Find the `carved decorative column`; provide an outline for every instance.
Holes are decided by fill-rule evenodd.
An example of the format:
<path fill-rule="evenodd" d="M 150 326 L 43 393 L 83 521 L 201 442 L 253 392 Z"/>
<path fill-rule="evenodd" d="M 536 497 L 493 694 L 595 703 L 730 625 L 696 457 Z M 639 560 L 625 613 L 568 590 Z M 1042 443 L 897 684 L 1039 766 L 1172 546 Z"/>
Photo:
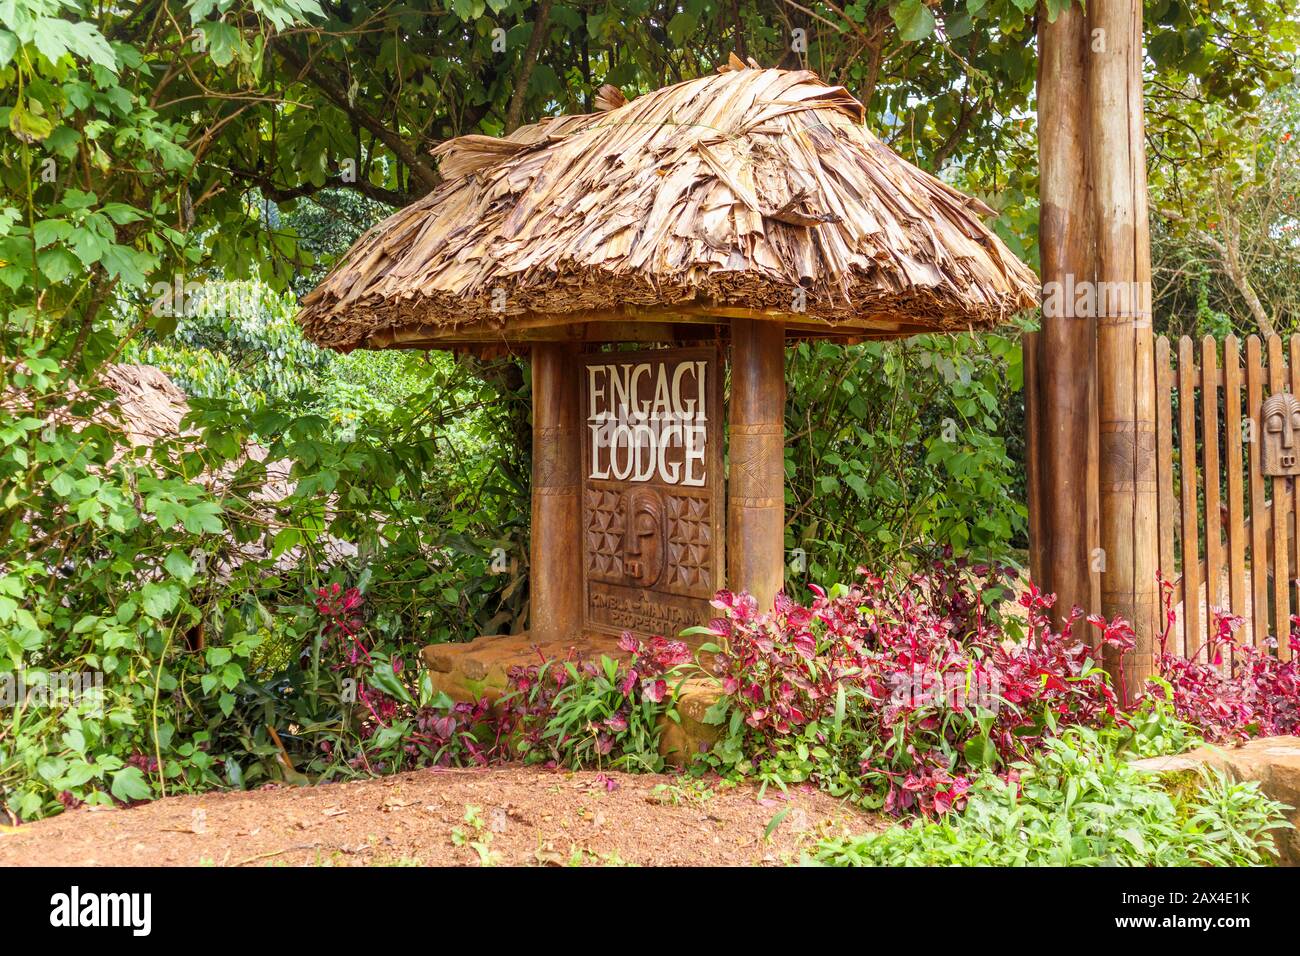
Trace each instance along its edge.
<path fill-rule="evenodd" d="M 582 628 L 581 535 L 579 400 L 580 381 L 576 345 L 565 343 L 536 343 L 532 349 L 533 456 L 532 471 L 530 565 L 530 635 L 542 640 L 577 638 Z"/>
<path fill-rule="evenodd" d="M 784 557 L 784 330 L 781 323 L 734 318 L 731 325 L 732 386 L 729 419 L 729 456 L 727 549 L 728 587 L 734 591 L 749 591 L 758 601 L 760 610 L 770 610 L 774 597 L 783 587 Z"/>

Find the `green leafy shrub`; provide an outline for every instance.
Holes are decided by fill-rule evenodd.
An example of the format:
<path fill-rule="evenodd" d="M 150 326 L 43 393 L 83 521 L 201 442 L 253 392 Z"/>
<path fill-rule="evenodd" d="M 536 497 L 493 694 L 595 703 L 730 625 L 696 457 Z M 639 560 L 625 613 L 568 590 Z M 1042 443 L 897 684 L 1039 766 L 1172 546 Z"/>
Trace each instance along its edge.
<path fill-rule="evenodd" d="M 165 301 L 161 310 L 176 324 L 163 335 L 155 330 L 127 350 L 128 359 L 162 368 L 188 396 L 202 398 L 229 398 L 251 409 L 272 404 L 284 409 L 306 410 L 302 399 L 318 389 L 337 357 L 307 341 L 293 319 L 297 306 L 294 299 L 256 281 L 227 281 L 212 279 L 178 286 L 160 282 L 154 291 Z"/>
<path fill-rule="evenodd" d="M 76 341 L 68 337 L 42 354 L 35 346 L 0 371 L 5 420 L 0 437 L 0 679 L 38 681 L 45 675 L 99 674 L 104 698 L 92 707 L 8 708 L 0 740 L 0 797 L 12 813 L 27 820 L 79 801 L 136 800 L 167 793 L 283 778 L 282 760 L 268 727 L 284 732 L 285 746 L 307 774 L 324 774 L 339 761 L 305 753 L 289 726 L 313 728 L 326 719 L 356 745 L 334 688 L 303 680 L 299 659 L 315 628 L 308 595 L 321 584 L 367 582 L 369 636 L 385 655 L 413 661 L 421 645 L 510 629 L 526 610 L 526 563 L 509 558 L 526 553 L 526 520 L 510 466 L 527 468 L 526 449 L 483 459 L 473 450 L 506 445 L 512 402 L 475 374 L 453 365 L 434 373 L 421 402 L 349 435 L 322 416 L 243 406 L 229 399 L 194 399 L 187 427 L 198 432 L 134 448 L 124 438 L 113 395 L 60 358 Z M 246 452 L 255 440 L 266 452 L 260 459 Z M 109 343 L 93 334 L 88 343 L 97 350 Z M 293 696 L 270 692 L 288 682 Z"/>
<path fill-rule="evenodd" d="M 808 581 L 845 580 L 864 557 L 870 556 L 874 568 L 918 563 L 912 551 L 920 542 L 941 542 L 984 561 L 1006 561 L 1014 544 L 1023 545 L 1026 522 L 1022 469 L 1017 466 L 1008 437 L 1017 434 L 1022 370 L 1019 342 L 1014 335 L 921 335 L 895 342 L 869 342 L 849 347 L 825 341 L 799 343 L 787 357 L 786 449 L 787 551 L 800 548 L 802 560 L 790 561 L 787 593 L 799 594 Z"/>
<path fill-rule="evenodd" d="M 659 752 L 662 718 L 680 721 L 675 704 L 691 655 L 684 643 L 657 637 L 645 642 L 625 632 L 619 644 L 631 656 L 625 664 L 602 654 L 599 661 L 549 661 L 536 667 L 515 668 L 511 674 L 512 689 L 503 702 L 505 712 L 502 718 L 513 740 L 512 749 L 529 762 L 572 768 L 592 767 L 633 772 L 661 772 L 666 762 Z"/>
<path fill-rule="evenodd" d="M 974 783 L 964 812 L 860 837 L 822 840 L 810 859 L 828 865 L 908 866 L 967 865 L 977 866 L 1074 865 L 1117 866 L 1261 865 L 1271 862 L 1271 832 L 1286 826 L 1282 805 L 1260 794 L 1257 783 L 1234 783 L 1208 770 L 1197 787 L 1170 792 L 1157 781 L 1129 766 L 1117 752 L 1112 737 L 1086 728 L 1071 728 L 1059 737 L 1047 740 L 1031 760 L 1017 764 L 1019 777 L 1005 780 L 988 773 Z"/>
<path fill-rule="evenodd" d="M 1204 741 L 1201 729 L 1178 716 L 1173 701 L 1173 692 L 1168 683 L 1160 678 L 1150 678 L 1147 689 L 1137 705 L 1126 714 L 1126 726 L 1118 737 L 1118 749 L 1128 755 L 1139 758 L 1179 754 L 1200 746 Z"/>

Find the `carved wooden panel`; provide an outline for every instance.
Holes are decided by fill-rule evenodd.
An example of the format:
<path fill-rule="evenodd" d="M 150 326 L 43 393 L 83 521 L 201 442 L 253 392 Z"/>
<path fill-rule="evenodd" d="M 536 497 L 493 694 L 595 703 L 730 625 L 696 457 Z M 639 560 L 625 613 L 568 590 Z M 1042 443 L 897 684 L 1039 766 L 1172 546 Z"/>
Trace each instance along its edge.
<path fill-rule="evenodd" d="M 709 348 L 590 353 L 581 362 L 583 575 L 586 627 L 601 632 L 675 636 L 684 628 L 706 622 L 712 615 L 708 601 L 723 583 L 725 506 L 723 499 L 721 370 L 716 350 Z"/>
<path fill-rule="evenodd" d="M 1261 452 L 1262 474 L 1272 476 L 1292 476 L 1300 474 L 1300 401 L 1290 392 L 1279 392 L 1268 397 L 1262 402 L 1261 417 L 1263 435 Z"/>

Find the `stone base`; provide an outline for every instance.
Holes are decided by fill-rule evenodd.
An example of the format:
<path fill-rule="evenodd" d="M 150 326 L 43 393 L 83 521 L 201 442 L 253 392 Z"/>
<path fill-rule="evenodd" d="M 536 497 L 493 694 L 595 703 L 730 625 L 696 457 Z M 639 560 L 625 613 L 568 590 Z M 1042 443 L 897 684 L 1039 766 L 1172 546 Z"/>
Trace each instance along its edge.
<path fill-rule="evenodd" d="M 538 642 L 525 633 L 516 635 L 482 636 L 467 643 L 428 645 L 421 651 L 421 658 L 430 674 L 433 688 L 458 701 L 471 701 L 486 698 L 495 702 L 508 690 L 508 671 L 515 666 L 538 665 L 548 660 L 597 659 L 602 655 L 625 660 L 629 654 L 618 647 L 617 638 L 608 635 L 580 634 L 570 640 Z M 680 723 L 664 718 L 661 729 L 660 752 L 674 765 L 685 766 L 689 755 L 707 749 L 718 740 L 720 728 L 703 724 L 705 713 L 721 695 L 721 689 L 713 682 L 702 678 L 684 682 L 677 700 Z"/>
<path fill-rule="evenodd" d="M 425 646 L 420 655 L 430 673 L 434 689 L 445 692 L 456 701 L 470 701 L 485 697 L 495 701 L 508 689 L 508 670 L 515 666 L 538 665 L 548 660 L 562 660 L 570 657 L 596 659 L 603 655 L 623 659 L 628 655 L 618 647 L 616 638 L 600 635 L 578 635 L 570 640 L 537 642 L 527 634 L 481 636 L 467 643 L 448 643 Z"/>
<path fill-rule="evenodd" d="M 1291 807 L 1288 818 L 1297 829 L 1274 831 L 1274 840 L 1278 850 L 1280 866 L 1300 866 L 1300 736 L 1283 736 L 1251 740 L 1240 746 L 1206 746 L 1182 755 L 1137 760 L 1133 765 L 1148 772 L 1165 773 L 1189 770 L 1204 766 L 1219 770 L 1235 781 L 1257 781 L 1264 794 Z"/>

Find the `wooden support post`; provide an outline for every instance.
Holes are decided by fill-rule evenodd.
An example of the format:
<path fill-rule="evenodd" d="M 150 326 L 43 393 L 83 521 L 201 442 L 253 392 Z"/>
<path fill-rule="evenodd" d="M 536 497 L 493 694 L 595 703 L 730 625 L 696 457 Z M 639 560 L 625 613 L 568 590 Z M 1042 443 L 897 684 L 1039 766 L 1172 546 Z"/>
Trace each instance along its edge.
<path fill-rule="evenodd" d="M 540 640 L 577 639 L 582 629 L 582 606 L 579 399 L 580 384 L 576 345 L 564 343 L 536 343 L 532 348 L 533 450 L 531 504 L 530 577 L 530 635 Z"/>
<path fill-rule="evenodd" d="M 1092 217 L 1088 202 L 1088 116 L 1084 105 L 1089 37 L 1083 8 L 1076 5 L 1061 12 L 1053 23 L 1040 17 L 1037 89 L 1039 118 L 1041 279 L 1045 290 L 1041 332 L 1032 340 L 1038 351 L 1033 362 L 1035 414 L 1029 417 L 1035 430 L 1029 467 L 1035 471 L 1030 506 L 1041 513 L 1031 516 L 1031 572 L 1039 577 L 1038 585 L 1057 594 L 1054 616 L 1060 627 L 1074 606 L 1096 612 L 1091 578 L 1096 536 L 1096 468 L 1094 370 L 1095 319 L 1089 314 L 1076 314 L 1074 289 L 1094 279 L 1092 257 Z"/>
<path fill-rule="evenodd" d="M 1107 667 L 1130 696 L 1138 693 L 1155 666 L 1158 556 L 1153 343 L 1150 309 L 1150 262 L 1143 106 L 1142 41 L 1142 0 L 1092 0 L 1087 9 L 1090 38 L 1088 85 L 1091 136 L 1089 141 L 1096 226 L 1098 324 L 1097 337 L 1097 386 L 1100 460 L 1099 465 L 1100 534 L 1105 563 L 1101 584 L 1102 612 L 1109 617 L 1121 616 L 1130 621 L 1136 634 L 1136 648 L 1125 656 L 1121 675 L 1113 652 L 1107 649 Z"/>
<path fill-rule="evenodd" d="M 757 599 L 760 611 L 770 610 L 776 594 L 783 589 L 784 555 L 784 327 L 778 322 L 735 318 L 731 325 L 731 357 L 732 369 L 729 426 L 730 451 L 727 542 L 728 586 L 734 591 L 747 591 Z"/>

